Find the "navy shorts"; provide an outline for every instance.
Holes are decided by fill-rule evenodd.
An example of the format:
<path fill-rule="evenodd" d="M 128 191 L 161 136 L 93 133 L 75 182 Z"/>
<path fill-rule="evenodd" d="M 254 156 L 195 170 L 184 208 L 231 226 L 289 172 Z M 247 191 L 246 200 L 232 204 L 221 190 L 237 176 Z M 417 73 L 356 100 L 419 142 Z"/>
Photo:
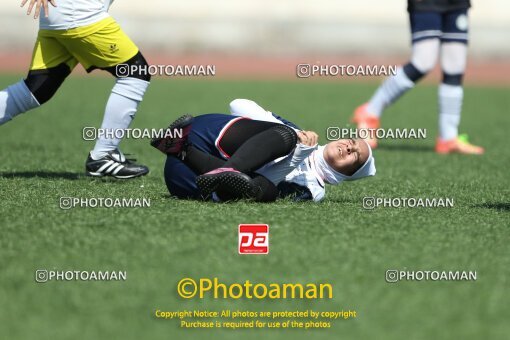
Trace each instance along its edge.
<path fill-rule="evenodd" d="M 422 11 L 412 11 L 410 14 L 410 18 L 412 37 L 412 43 L 415 43 L 419 41 L 433 38 L 437 38 L 444 42 L 455 42 L 468 43 L 468 9 L 461 9 L 443 13 Z"/>

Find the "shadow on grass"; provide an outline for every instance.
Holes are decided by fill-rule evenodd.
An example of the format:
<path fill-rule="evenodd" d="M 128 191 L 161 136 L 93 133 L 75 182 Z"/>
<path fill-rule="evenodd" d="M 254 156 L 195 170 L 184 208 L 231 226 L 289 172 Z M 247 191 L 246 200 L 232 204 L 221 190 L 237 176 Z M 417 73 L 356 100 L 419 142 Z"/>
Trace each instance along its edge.
<path fill-rule="evenodd" d="M 0 177 L 7 178 L 27 178 L 25 179 L 33 178 L 56 179 L 78 180 L 85 175 L 77 173 L 65 172 L 39 171 L 24 171 L 22 172 L 0 172 Z"/>
<path fill-rule="evenodd" d="M 361 201 L 360 200 L 356 200 L 344 198 L 339 198 L 335 197 L 333 198 L 327 198 L 324 202 L 339 204 L 340 204 L 359 205 Z M 313 203 L 313 201 L 302 201 L 305 203 Z"/>
<path fill-rule="evenodd" d="M 491 210 L 506 211 L 506 212 L 510 211 L 510 203 L 506 202 L 488 202 L 490 203 L 486 203 L 474 205 L 472 206 L 476 208 L 493 209 Z"/>
<path fill-rule="evenodd" d="M 396 151 L 417 152 L 423 152 L 432 153 L 435 151 L 429 146 L 424 145 L 402 144 L 380 144 L 377 149 L 381 150 L 392 151 Z"/>

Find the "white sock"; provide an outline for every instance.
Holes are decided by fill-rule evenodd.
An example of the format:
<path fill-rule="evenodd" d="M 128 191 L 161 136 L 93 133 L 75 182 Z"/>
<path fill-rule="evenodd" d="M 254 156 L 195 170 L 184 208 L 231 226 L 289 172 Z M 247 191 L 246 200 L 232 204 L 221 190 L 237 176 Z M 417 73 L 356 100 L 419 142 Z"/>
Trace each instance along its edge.
<path fill-rule="evenodd" d="M 368 103 L 367 111 L 370 113 L 379 117 L 382 113 L 384 109 L 395 101 L 406 92 L 410 89 L 414 87 L 414 82 L 408 78 L 404 72 L 402 67 L 397 68 L 397 74 L 386 79 L 378 89 Z"/>
<path fill-rule="evenodd" d="M 8 87 L 0 92 L 0 125 L 4 124 L 16 116 L 39 106 L 40 105 L 28 88 L 23 80 Z"/>
<path fill-rule="evenodd" d="M 463 98 L 463 86 L 442 84 L 439 87 L 438 95 L 439 103 L 439 135 L 442 140 L 450 140 L 456 138 L 458 135 L 458 127 L 460 123 L 461 113 Z"/>
<path fill-rule="evenodd" d="M 145 92 L 150 83 L 136 78 L 118 78 L 106 106 L 104 117 L 101 128 L 108 131 L 114 131 L 128 128 L 136 113 L 139 104 L 142 100 Z M 106 138 L 103 136 L 97 140 L 94 148 L 91 152 L 91 157 L 96 160 L 101 158 L 111 151 L 117 149 L 121 140 L 116 138 Z"/>

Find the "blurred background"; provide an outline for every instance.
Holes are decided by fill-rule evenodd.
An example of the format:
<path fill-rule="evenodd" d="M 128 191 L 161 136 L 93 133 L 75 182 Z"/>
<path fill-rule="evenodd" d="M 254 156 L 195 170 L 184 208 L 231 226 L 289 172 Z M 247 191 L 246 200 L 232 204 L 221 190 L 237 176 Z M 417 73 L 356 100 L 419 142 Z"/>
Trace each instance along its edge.
<path fill-rule="evenodd" d="M 320 61 L 326 63 L 385 63 L 400 64 L 409 56 L 410 36 L 407 11 L 407 0 L 382 1 L 378 0 L 367 0 L 360 2 L 341 0 L 272 0 L 190 0 L 186 1 L 166 0 L 153 0 L 149 2 L 133 0 L 116 0 L 110 9 L 111 15 L 119 21 L 124 29 L 140 47 L 151 63 L 170 63 L 197 62 L 217 65 L 217 76 L 262 77 L 295 77 L 295 63 Z M 510 35 L 510 2 L 502 0 L 472 0 L 473 7 L 470 13 L 471 34 L 468 82 L 508 83 L 507 77 L 510 73 L 510 45 L 507 40 Z M 38 25 L 38 22 L 25 15 L 25 9 L 18 8 L 21 1 L 11 1 L 0 9 L 0 70 L 26 70 Z"/>

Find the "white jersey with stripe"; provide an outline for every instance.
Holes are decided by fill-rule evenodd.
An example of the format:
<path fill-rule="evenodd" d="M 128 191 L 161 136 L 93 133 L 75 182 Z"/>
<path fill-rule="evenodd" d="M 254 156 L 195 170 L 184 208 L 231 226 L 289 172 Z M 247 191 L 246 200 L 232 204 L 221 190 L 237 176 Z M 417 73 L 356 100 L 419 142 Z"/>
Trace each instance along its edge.
<path fill-rule="evenodd" d="M 40 16 L 39 29 L 56 30 L 68 30 L 93 24 L 108 17 L 108 8 L 114 0 L 56 0 L 57 7 L 54 7 L 49 3 L 49 15 L 47 18 L 42 12 Z"/>
<path fill-rule="evenodd" d="M 289 174 L 286 176 L 285 180 L 286 182 L 295 183 L 301 186 L 303 186 L 309 189 L 315 202 L 321 201 L 325 196 L 325 184 L 323 180 L 319 175 L 316 170 L 316 164 L 315 160 L 316 154 L 319 150 L 316 150 L 302 162 Z"/>
<path fill-rule="evenodd" d="M 298 144 L 295 150 L 289 155 L 278 159 L 265 165 L 256 171 L 268 179 L 276 185 L 282 182 L 294 183 L 302 187 L 308 188 L 312 197 L 313 201 L 317 202 L 322 200 L 325 195 L 325 183 L 317 171 L 316 158 L 318 151 L 316 147 L 309 147 L 302 144 Z"/>

